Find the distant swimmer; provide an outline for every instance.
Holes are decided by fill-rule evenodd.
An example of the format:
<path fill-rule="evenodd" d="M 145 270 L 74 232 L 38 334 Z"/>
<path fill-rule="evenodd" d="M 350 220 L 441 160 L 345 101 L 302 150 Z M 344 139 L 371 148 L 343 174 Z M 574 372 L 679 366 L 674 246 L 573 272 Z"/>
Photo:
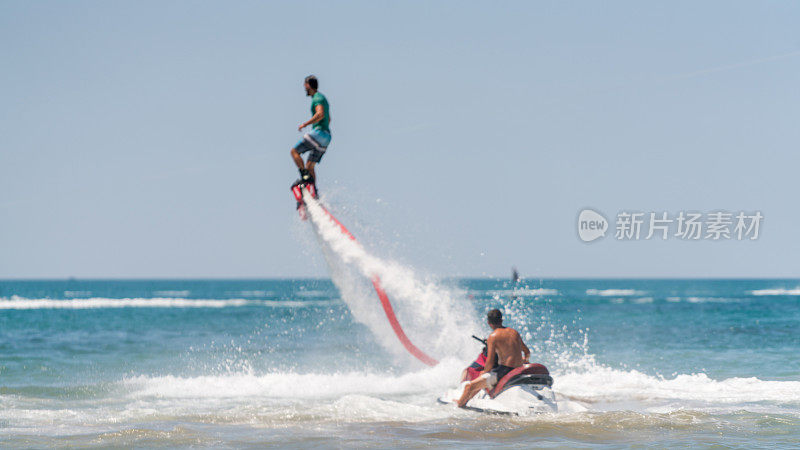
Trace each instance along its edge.
<path fill-rule="evenodd" d="M 311 108 L 312 117 L 299 125 L 298 131 L 312 124 L 312 130 L 304 135 L 302 139 L 291 149 L 291 155 L 300 173 L 300 179 L 294 184 L 315 184 L 315 165 L 320 162 L 331 140 L 331 136 L 329 127 L 331 119 L 329 105 L 325 96 L 318 91 L 318 80 L 314 75 L 310 75 L 304 79 L 304 86 L 307 96 L 312 97 Z M 307 152 L 310 152 L 305 164 L 301 155 Z"/>
<path fill-rule="evenodd" d="M 513 369 L 529 362 L 530 352 L 517 331 L 502 325 L 502 313 L 496 308 L 487 313 L 487 322 L 493 331 L 487 340 L 487 358 L 483 369 L 479 376 L 465 386 L 461 397 L 457 402 L 459 407 L 464 407 L 471 398 L 484 388 L 491 389 L 507 374 Z M 495 366 L 493 355 L 497 354 L 499 364 Z"/>

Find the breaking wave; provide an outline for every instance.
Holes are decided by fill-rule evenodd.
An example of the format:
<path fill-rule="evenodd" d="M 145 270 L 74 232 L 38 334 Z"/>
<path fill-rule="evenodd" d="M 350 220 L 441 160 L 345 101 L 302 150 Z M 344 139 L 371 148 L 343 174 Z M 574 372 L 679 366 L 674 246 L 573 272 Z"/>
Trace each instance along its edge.
<path fill-rule="evenodd" d="M 0 298 L 0 310 L 66 309 L 97 309 L 120 308 L 214 308 L 237 307 L 252 305 L 281 308 L 298 308 L 314 306 L 324 306 L 339 303 L 332 300 L 308 301 L 282 300 L 267 300 L 261 301 L 241 299 L 195 299 L 158 297 L 154 298 L 97 298 L 75 299 L 31 299 L 14 296 L 10 298 Z"/>
<path fill-rule="evenodd" d="M 630 296 L 641 295 L 645 294 L 645 292 L 632 289 L 606 289 L 602 290 L 594 289 L 587 289 L 586 292 L 587 295 L 601 296 L 605 297 L 612 296 Z"/>
<path fill-rule="evenodd" d="M 751 290 L 749 294 L 756 296 L 800 296 L 800 288 L 786 289 L 779 288 L 777 289 L 769 289 Z"/>

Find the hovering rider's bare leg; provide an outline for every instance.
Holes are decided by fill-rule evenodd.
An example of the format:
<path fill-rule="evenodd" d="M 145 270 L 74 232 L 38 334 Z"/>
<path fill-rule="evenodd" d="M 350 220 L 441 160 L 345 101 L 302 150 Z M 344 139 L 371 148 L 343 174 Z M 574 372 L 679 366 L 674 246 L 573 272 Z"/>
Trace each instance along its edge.
<path fill-rule="evenodd" d="M 316 163 L 310 161 L 304 162 L 302 157 L 295 148 L 292 148 L 290 153 L 300 173 L 300 178 L 295 184 L 302 182 L 314 182 L 314 168 Z"/>
<path fill-rule="evenodd" d="M 308 160 L 306 164 L 306 168 L 308 171 L 310 175 L 312 180 L 316 180 L 315 175 L 315 167 L 316 163 L 312 161 Z"/>
<path fill-rule="evenodd" d="M 304 163 L 302 158 L 295 148 L 292 148 L 290 153 L 298 169 L 303 169 L 304 167 Z"/>

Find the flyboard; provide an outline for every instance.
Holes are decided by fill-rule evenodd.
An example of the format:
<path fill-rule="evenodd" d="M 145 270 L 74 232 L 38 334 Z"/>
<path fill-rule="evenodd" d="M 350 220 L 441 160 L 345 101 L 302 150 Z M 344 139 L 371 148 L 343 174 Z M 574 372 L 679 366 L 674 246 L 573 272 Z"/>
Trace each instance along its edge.
<path fill-rule="evenodd" d="M 411 354 L 422 362 L 430 366 L 438 365 L 438 361 L 426 354 L 412 343 L 403 330 L 395 314 L 390 301 L 385 291 L 381 286 L 380 279 L 377 275 L 372 275 L 371 280 L 372 284 L 392 329 L 406 350 Z M 308 216 L 308 212 L 306 206 L 306 201 L 316 202 L 321 209 L 332 222 L 337 225 L 343 234 L 356 243 L 358 243 L 356 239 L 343 224 L 336 219 L 327 208 L 318 202 L 317 198 L 315 185 L 312 183 L 301 183 L 292 184 L 291 190 L 297 202 L 297 210 L 302 220 L 307 220 Z"/>

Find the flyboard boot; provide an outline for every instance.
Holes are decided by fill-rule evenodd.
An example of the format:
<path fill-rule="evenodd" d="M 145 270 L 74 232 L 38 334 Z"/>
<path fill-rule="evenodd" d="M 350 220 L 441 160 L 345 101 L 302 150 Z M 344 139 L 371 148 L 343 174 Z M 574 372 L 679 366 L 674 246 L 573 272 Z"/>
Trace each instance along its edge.
<path fill-rule="evenodd" d="M 302 188 L 304 188 L 311 194 L 313 198 L 317 198 L 317 194 L 316 190 L 315 181 L 307 169 L 299 169 L 300 174 L 300 178 L 291 185 L 291 190 L 297 202 L 296 210 L 297 209 L 302 220 L 306 220 L 307 217 L 303 200 Z"/>

